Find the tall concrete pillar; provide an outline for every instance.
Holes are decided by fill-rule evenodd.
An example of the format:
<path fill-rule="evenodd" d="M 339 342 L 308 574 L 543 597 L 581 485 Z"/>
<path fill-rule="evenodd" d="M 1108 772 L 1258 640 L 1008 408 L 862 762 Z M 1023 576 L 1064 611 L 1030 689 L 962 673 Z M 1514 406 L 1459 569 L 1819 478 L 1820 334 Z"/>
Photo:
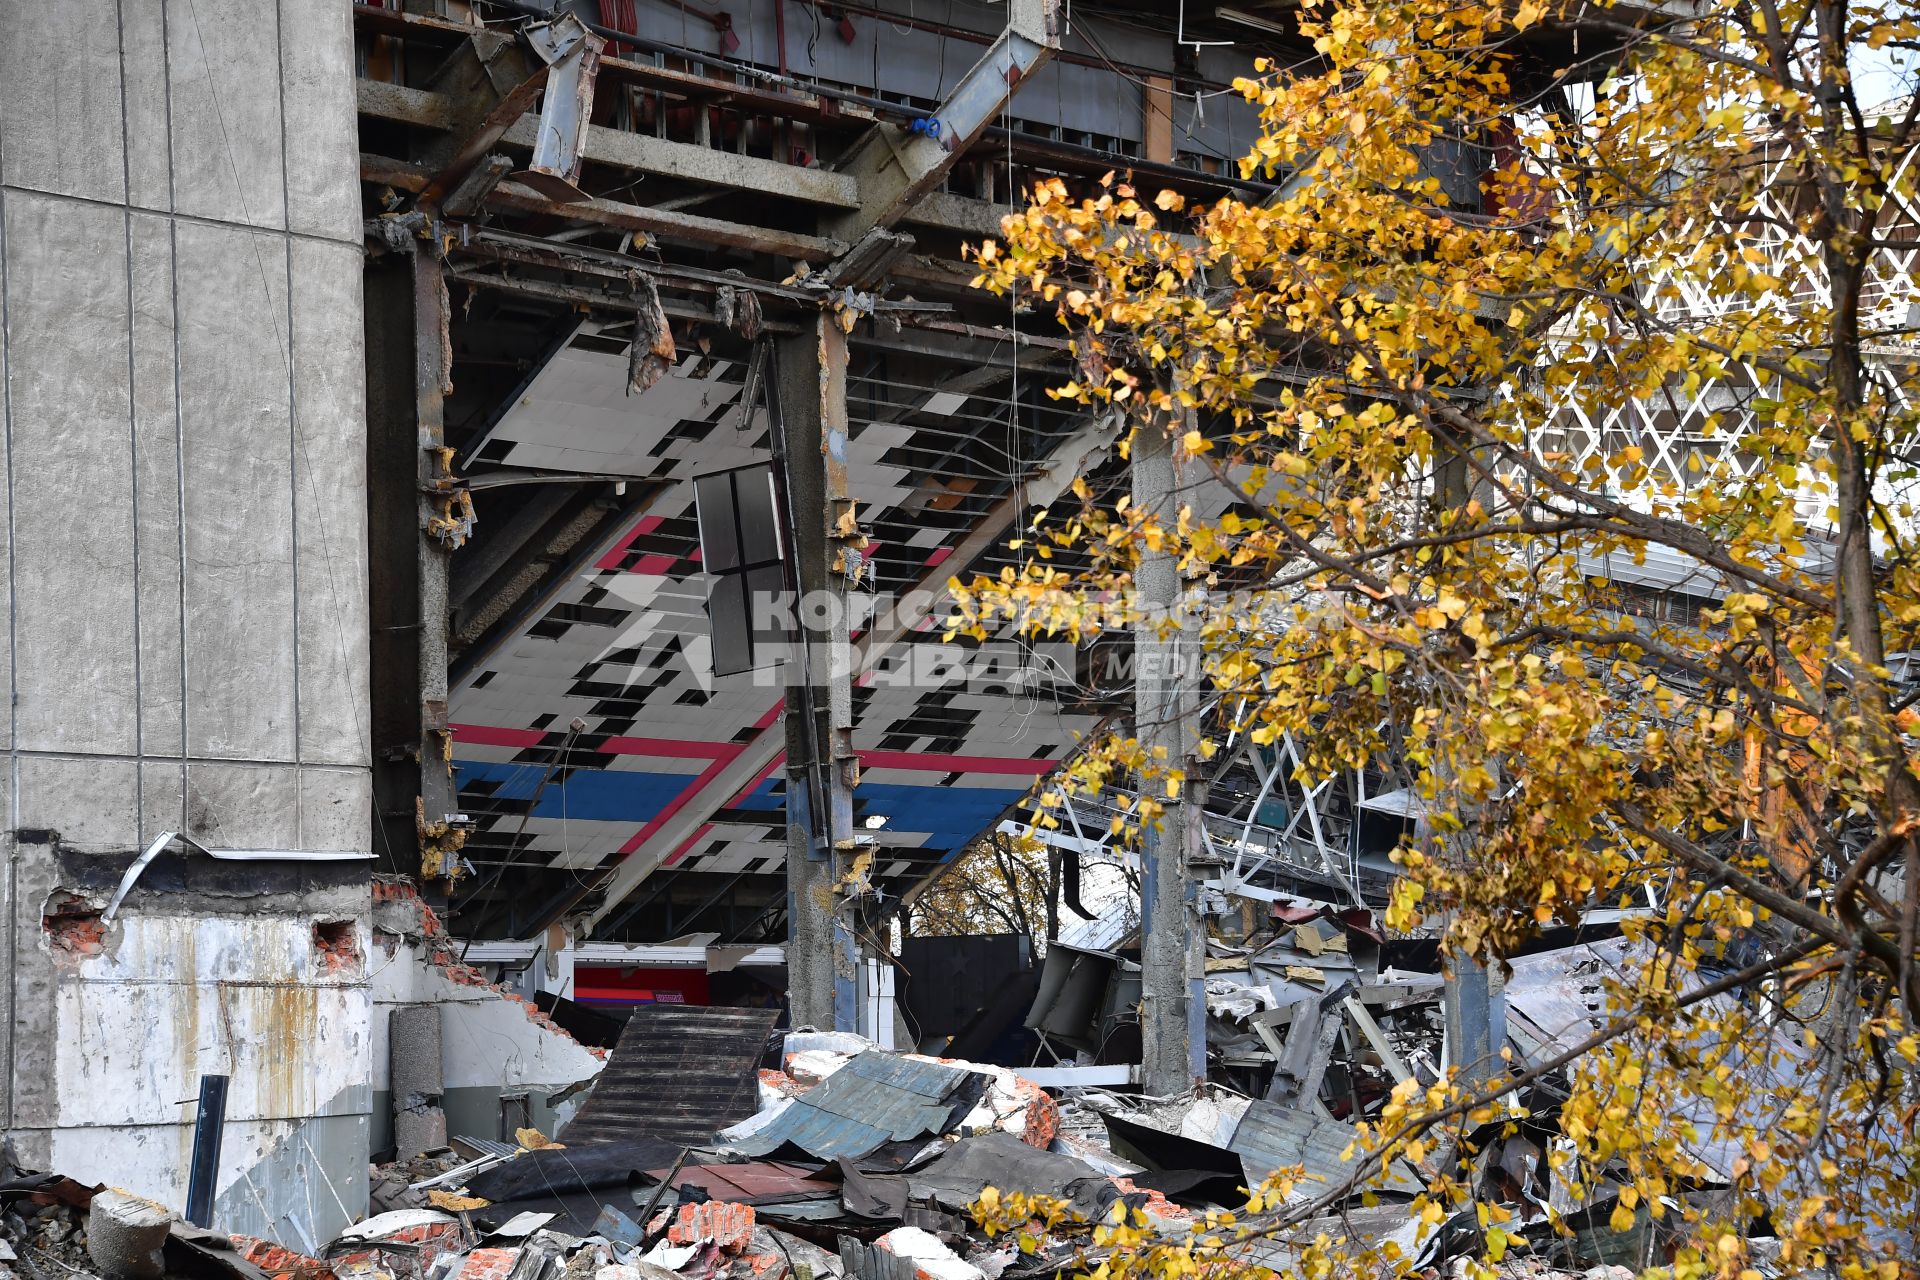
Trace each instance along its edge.
<path fill-rule="evenodd" d="M 788 966 L 792 1024 L 857 1030 L 858 953 L 840 880 L 854 848 L 853 793 L 859 770 L 853 747 L 847 541 L 853 510 L 845 479 L 847 337 L 824 312 L 812 332 L 782 340 L 777 351 L 777 394 L 787 517 L 799 579 L 794 654 L 786 673 L 787 868 L 789 911 Z"/>
<path fill-rule="evenodd" d="M 1179 796 L 1168 801 L 1160 820 L 1141 832 L 1142 880 L 1143 1079 L 1150 1095 L 1184 1092 L 1205 1076 L 1204 931 L 1191 864 L 1198 851 L 1201 790 L 1189 767 L 1197 736 L 1198 635 L 1187 625 L 1166 629 L 1169 618 L 1186 623 L 1176 560 L 1171 552 L 1141 549 L 1135 572 L 1136 603 L 1144 613 L 1135 630 L 1135 732 L 1159 769 L 1186 768 L 1189 776 Z M 1168 431 L 1157 420 L 1136 432 L 1131 449 L 1133 507 L 1136 511 L 1156 515 L 1170 526 L 1177 516 L 1178 469 Z M 1156 778 L 1142 784 L 1160 798 L 1166 790 Z"/>
<path fill-rule="evenodd" d="M 368 876 L 364 860 L 230 862 L 169 841 L 108 919 L 104 910 L 125 870 L 171 831 L 212 849 L 363 855 L 371 843 L 361 211 L 351 6 L 267 0 L 244 4 L 6 4 L 0 46 L 0 613 L 0 858 L 5 858 L 6 942 L 0 945 L 0 1114 L 18 1161 L 182 1209 L 188 1196 L 193 1093 L 202 1075 L 228 1075 L 227 1140 L 214 1182 L 213 1227 L 319 1248 L 365 1207 L 372 1079 Z"/>

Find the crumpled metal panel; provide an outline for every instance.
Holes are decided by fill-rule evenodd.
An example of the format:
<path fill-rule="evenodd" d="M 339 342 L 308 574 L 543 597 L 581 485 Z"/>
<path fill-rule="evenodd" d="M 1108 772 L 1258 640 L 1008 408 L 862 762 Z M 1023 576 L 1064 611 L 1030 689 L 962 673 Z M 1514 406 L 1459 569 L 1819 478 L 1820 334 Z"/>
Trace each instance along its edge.
<path fill-rule="evenodd" d="M 861 1158 L 887 1143 L 943 1132 L 957 1119 L 955 1096 L 975 1073 L 938 1063 L 914 1061 L 879 1051 L 868 1051 L 848 1062 L 823 1083 L 794 1101 L 769 1123 L 729 1144 L 737 1151 L 750 1156 L 764 1156 L 790 1143 L 820 1159 Z M 969 1100 L 959 1099 L 958 1107 L 970 1106 Z"/>
<path fill-rule="evenodd" d="M 707 1145 L 721 1129 L 753 1115 L 758 1107 L 758 1068 L 778 1016 L 778 1010 L 677 1005 L 649 1005 L 637 1007 L 580 1111 L 564 1132 L 568 1145 L 645 1137 L 690 1145 Z"/>
<path fill-rule="evenodd" d="M 1353 1172 L 1356 1164 L 1343 1156 L 1358 1135 L 1353 1125 L 1264 1101 L 1254 1101 L 1242 1117 L 1228 1145 L 1240 1157 L 1251 1187 L 1275 1170 L 1302 1165 L 1307 1180 L 1318 1185 L 1304 1190 L 1315 1195 L 1346 1180 Z M 1421 1184 L 1404 1162 L 1394 1161 L 1389 1166 L 1387 1179 L 1373 1182 L 1375 1189 L 1417 1194 Z"/>

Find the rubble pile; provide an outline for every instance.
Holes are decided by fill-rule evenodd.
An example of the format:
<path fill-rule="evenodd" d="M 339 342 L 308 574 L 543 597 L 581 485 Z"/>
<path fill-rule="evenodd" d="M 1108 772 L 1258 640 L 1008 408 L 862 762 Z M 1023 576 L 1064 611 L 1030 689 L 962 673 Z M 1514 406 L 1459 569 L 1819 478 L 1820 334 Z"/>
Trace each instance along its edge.
<path fill-rule="evenodd" d="M 1397 965 L 1367 911 L 1280 904 L 1264 928 L 1208 947 L 1209 1083 L 1181 1096 L 1152 1098 L 1114 1080 L 1111 1049 L 1136 1018 L 1138 965 L 1127 952 L 1051 947 L 1028 1023 L 1055 1063 L 1026 1069 L 882 1049 L 855 1034 L 775 1031 L 773 1010 L 662 1007 L 632 1019 L 576 1112 L 553 1138 L 526 1127 L 514 1143 L 468 1138 L 371 1170 L 369 1215 L 309 1258 L 264 1241 L 199 1232 L 151 1202 L 51 1175 L 8 1171 L 0 1280 L 162 1280 L 179 1275 L 218 1280 L 1034 1280 L 1100 1265 L 1095 1226 L 1124 1212 L 1175 1235 L 1211 1210 L 1241 1208 L 1249 1189 L 1279 1170 L 1301 1170 L 1295 1204 L 1335 1197 L 1337 1213 L 1304 1222 L 1293 1236 L 1246 1242 L 1240 1262 L 1284 1269 L 1302 1243 L 1325 1235 L 1361 1246 L 1395 1245 L 1419 1276 L 1450 1280 L 1483 1245 L 1473 1209 L 1428 1229 L 1411 1205 L 1436 1170 L 1394 1161 L 1348 1192 L 1357 1122 L 1376 1117 L 1397 1081 L 1434 1081 L 1442 1068 L 1440 976 Z M 1503 1276 L 1618 1280 L 1668 1260 L 1673 1242 L 1642 1207 L 1630 1230 L 1617 1230 L 1614 1202 L 1574 1205 L 1553 1184 L 1547 1157 L 1561 1095 L 1549 1076 L 1516 1098 L 1522 1122 L 1473 1134 L 1476 1196 L 1513 1210 Z M 1509 1044 L 1521 1058 L 1554 1049 L 1591 1013 L 1583 992 L 1620 958 L 1603 942 L 1578 944 L 1517 962 L 1509 986 Z M 991 1237 L 973 1218 L 986 1188 L 1063 1200 L 1067 1221 Z M 1753 1266 L 1771 1280 L 1764 1241 L 1751 1241 Z"/>

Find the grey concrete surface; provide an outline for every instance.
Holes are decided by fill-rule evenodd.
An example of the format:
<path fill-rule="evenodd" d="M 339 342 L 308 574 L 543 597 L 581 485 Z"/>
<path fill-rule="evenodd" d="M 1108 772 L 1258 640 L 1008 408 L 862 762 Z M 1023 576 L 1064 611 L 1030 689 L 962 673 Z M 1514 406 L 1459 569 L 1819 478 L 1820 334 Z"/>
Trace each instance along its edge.
<path fill-rule="evenodd" d="M 174 1214 L 164 1205 L 117 1190 L 109 1189 L 97 1193 L 90 1203 L 87 1224 L 87 1249 L 91 1258 L 111 1280 L 158 1280 L 165 1272 L 162 1252 Z"/>
<path fill-rule="evenodd" d="M 400 1108 L 416 1107 L 418 1099 L 438 1100 L 444 1092 L 444 1074 L 441 1009 L 436 1003 L 394 1007 L 389 1014 L 389 1049 L 391 1090 Z"/>
<path fill-rule="evenodd" d="M 5 984 L 0 990 L 0 1124 L 28 1164 L 69 1161 L 68 1172 L 180 1206 L 193 1079 L 203 1071 L 232 1072 L 235 1111 L 215 1225 L 321 1242 L 363 1206 L 372 1075 L 365 971 L 327 968 L 308 938 L 313 920 L 367 920 L 368 891 L 287 863 L 259 869 L 171 855 L 151 868 L 94 954 L 53 951 L 41 917 L 56 891 L 102 901 L 130 857 L 162 830 L 184 830 L 214 846 L 366 851 L 371 843 L 359 205 L 350 7 L 296 0 L 45 0 L 9 7 L 0 53 L 0 675 L 12 695 L 0 722 Z M 249 1023 L 288 1039 L 267 1048 L 229 1030 Z M 122 1014 L 148 999 L 155 1025 L 128 1032 Z"/>

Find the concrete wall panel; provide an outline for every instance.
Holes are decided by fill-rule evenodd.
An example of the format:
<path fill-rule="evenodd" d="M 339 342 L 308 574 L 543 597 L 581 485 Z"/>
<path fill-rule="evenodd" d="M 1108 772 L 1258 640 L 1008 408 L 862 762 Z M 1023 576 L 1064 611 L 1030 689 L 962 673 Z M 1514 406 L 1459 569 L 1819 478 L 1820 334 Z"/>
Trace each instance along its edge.
<path fill-rule="evenodd" d="M 12 545 L 10 521 L 0 517 L 0 569 L 8 570 L 0 573 L 0 617 L 12 617 L 11 563 Z M 9 413 L 10 408 L 9 337 L 6 324 L 0 322 L 0 427 L 10 434 Z M 0 315 L 4 315 L 8 287 L 6 261 L 7 191 L 0 186 Z M 0 679 L 11 694 L 13 656 L 12 629 L 10 625 L 0 628 Z M 7 496 L 10 492 L 10 465 L 5 448 L 0 448 L 0 516 L 7 515 Z M 0 750 L 11 751 L 13 747 L 13 714 L 10 706 L 0 718 Z"/>
<path fill-rule="evenodd" d="M 356 1217 L 343 1206 L 365 1203 L 367 1119 L 364 1112 L 300 1121 L 246 1121 L 229 1124 L 224 1135 L 214 1215 L 222 1229 L 283 1241 L 289 1247 L 311 1253 L 319 1250 Z M 177 1123 L 64 1130 L 36 1135 L 45 1148 L 47 1165 L 75 1170 L 77 1178 L 127 1187 L 178 1208 L 184 1205 L 191 1151 L 192 1107 L 180 1108 L 187 1119 Z"/>
<path fill-rule="evenodd" d="M 245 849 L 299 849 L 299 770 L 293 765 L 192 762 L 187 767 L 187 811 L 190 834 L 214 847 Z"/>
<path fill-rule="evenodd" d="M 8 353 L 15 539 L 13 557 L 17 682 L 16 731 L 21 749 L 132 754 L 137 748 L 136 654 L 134 617 L 132 452 L 128 384 L 128 290 L 125 217 L 117 209 L 16 191 L 6 199 Z"/>
<path fill-rule="evenodd" d="M 16 943 L 10 966 L 14 1011 L 9 1127 L 44 1127 L 51 1124 L 57 1109 L 60 1083 L 54 1070 L 56 973 L 42 926 L 42 914 L 56 883 L 55 867 L 44 842 L 31 843 L 15 838 L 16 856 L 10 867 L 14 885 L 12 929 Z"/>
<path fill-rule="evenodd" d="M 300 848 L 316 851 L 383 852 L 368 848 L 372 826 L 372 788 L 370 776 L 365 768 L 329 768 L 307 765 L 300 768 Z"/>
<path fill-rule="evenodd" d="M 164 831 L 186 831 L 188 824 L 185 796 L 185 781 L 186 765 L 182 762 L 167 760 L 150 760 L 142 763 L 140 773 L 141 811 L 141 848 Z"/>
<path fill-rule="evenodd" d="M 133 760 L 98 757 L 22 756 L 18 762 L 18 819 L 21 828 L 58 831 L 63 846 L 85 853 L 120 853 L 136 848 L 139 836 L 139 781 Z"/>
<path fill-rule="evenodd" d="M 0 180 L 9 185 L 112 202 L 125 199 L 118 5 L 115 0 L 41 0 L 31 5 L 8 5 L 0 54 Z"/>
<path fill-rule="evenodd" d="M 293 447 L 301 607 L 298 636 L 300 719 L 299 755 L 302 761 L 366 766 L 369 762 L 368 605 L 365 586 L 367 478 L 364 436 L 365 394 L 359 246 L 292 240 L 294 402 L 296 435 Z"/>
<path fill-rule="evenodd" d="M 61 1025 L 88 1028 L 87 1034 L 68 1038 L 55 1053 L 63 1079 L 58 1125 L 67 1128 L 176 1123 L 192 1118 L 175 1100 L 195 1098 L 202 1073 L 229 1073 L 228 1121 L 310 1117 L 358 1080 L 358 1061 L 366 1051 L 366 991 L 258 981 L 205 985 L 143 981 L 130 983 L 62 983 L 58 991 Z"/>
<path fill-rule="evenodd" d="M 138 578 L 140 701 L 140 750 L 148 755 L 179 755 L 183 750 L 184 669 L 181 642 L 181 559 L 179 422 L 176 403 L 172 233 L 170 219 L 133 214 L 128 227 L 131 257 L 133 418 L 137 515 L 135 546 Z"/>
<path fill-rule="evenodd" d="M 279 0 L 281 57 L 286 127 L 285 154 L 293 158 L 287 169 L 287 222 L 292 231 L 360 244 L 357 155 L 351 150 L 330 144 L 336 139 L 357 137 L 357 111 L 351 70 L 354 65 L 352 15 L 348 5 L 316 4 L 309 0 Z"/>
<path fill-rule="evenodd" d="M 175 204 L 176 211 L 210 219 L 279 229 L 286 225 L 279 64 L 278 8 L 248 0 L 194 0 L 167 5 L 168 47 Z"/>
<path fill-rule="evenodd" d="M 128 203 L 137 208 L 164 211 L 171 210 L 170 105 L 168 99 L 166 5 L 150 0 L 118 0 L 125 118 Z"/>
<path fill-rule="evenodd" d="M 188 855 L 154 869 L 108 929 L 96 955 L 85 923 L 50 934 L 42 913 L 78 877 L 102 906 L 120 864 L 77 855 L 128 855 L 162 830 L 186 830 L 216 847 L 364 850 L 372 827 L 367 751 L 353 711 L 367 699 L 363 372 L 352 45 L 346 5 L 284 0 L 39 0 L 9 7 L 0 45 L 0 385 L 14 474 L 0 470 L 0 618 L 0 676 L 19 685 L 13 712 L 0 718 L 6 890 L 11 1024 L 0 1037 L 6 1134 L 27 1164 L 124 1186 L 178 1207 L 185 1198 L 193 1098 L 203 1071 L 233 1076 L 214 1226 L 268 1236 L 313 1253 L 364 1210 L 371 1095 L 368 886 L 343 868 L 251 868 Z M 284 156 L 299 156 L 290 194 Z"/>
<path fill-rule="evenodd" d="M 191 755 L 256 760 L 291 760 L 295 743 L 294 596 L 292 565 L 292 486 L 286 334 L 284 241 L 228 227 L 181 222 L 177 226 L 180 385 L 185 474 L 187 741 Z"/>

